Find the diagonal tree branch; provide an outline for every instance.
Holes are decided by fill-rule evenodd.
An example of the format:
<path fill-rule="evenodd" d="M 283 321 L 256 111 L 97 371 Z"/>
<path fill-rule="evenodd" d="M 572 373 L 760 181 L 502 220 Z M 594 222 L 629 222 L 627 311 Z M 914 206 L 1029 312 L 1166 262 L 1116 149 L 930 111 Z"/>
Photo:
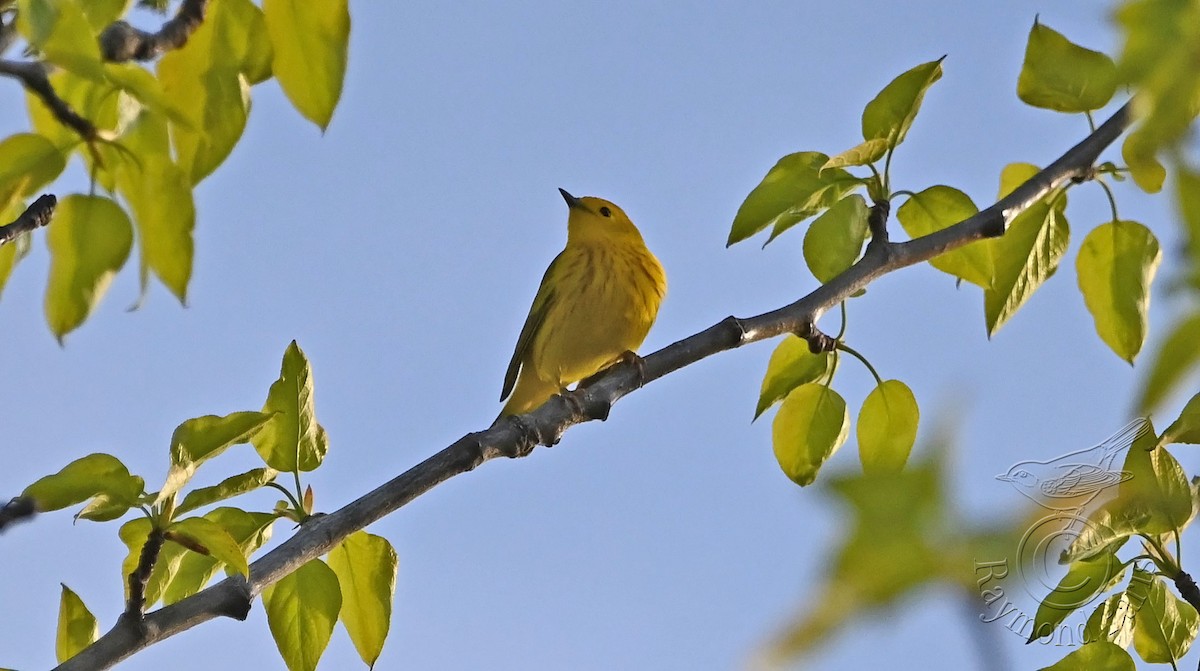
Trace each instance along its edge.
<path fill-rule="evenodd" d="M 107 668 L 155 643 L 220 615 L 244 620 L 254 599 L 266 588 L 310 561 L 328 552 L 350 534 L 386 516 L 447 479 L 473 469 L 496 457 L 525 457 L 538 445 L 554 445 L 569 427 L 587 421 L 606 418 L 613 403 L 641 386 L 717 353 L 788 333 L 808 336 L 822 314 L 884 274 L 928 260 L 940 254 L 986 238 L 1003 235 L 1008 222 L 1048 193 L 1068 182 L 1089 178 L 1098 155 L 1132 123 L 1128 103 L 1084 140 L 996 204 L 951 227 L 906 242 L 871 245 L 856 264 L 798 301 L 773 311 L 746 319 L 729 317 L 707 329 L 650 354 L 640 364 L 628 362 L 609 367 L 584 388 L 554 398 L 532 413 L 498 423 L 488 430 L 467 435 L 397 477 L 337 511 L 308 520 L 294 536 L 250 565 L 249 580 L 233 576 L 188 598 L 136 619 L 123 616 L 115 627 L 75 657 L 58 666 L 58 671 L 81 671 Z"/>
<path fill-rule="evenodd" d="M 208 0 L 184 0 L 175 16 L 162 25 L 159 31 L 152 33 L 139 30 L 121 19 L 106 27 L 99 37 L 103 60 L 112 62 L 143 61 L 151 60 L 167 51 L 182 48 L 190 36 L 203 22 Z"/>
<path fill-rule="evenodd" d="M 181 48 L 203 21 L 208 0 L 184 0 L 175 16 L 163 24 L 159 31 L 152 33 L 139 30 L 122 20 L 116 21 L 105 28 L 98 38 L 103 60 L 111 62 L 144 61 L 152 59 L 170 50 Z M 0 60 L 0 74 L 20 81 L 26 90 L 37 96 L 59 122 L 75 131 L 86 142 L 91 142 L 98 138 L 98 129 L 87 119 L 76 112 L 54 89 L 49 80 L 50 66 L 40 60 L 26 61 Z M 11 36 L 12 24 L 0 27 L 7 30 Z"/>
<path fill-rule="evenodd" d="M 46 225 L 50 220 L 57 203 L 55 195 L 45 194 L 34 201 L 17 219 L 10 223 L 0 227 L 0 246 L 9 243 L 21 234 Z M 0 521 L 0 530 L 4 525 Z"/>

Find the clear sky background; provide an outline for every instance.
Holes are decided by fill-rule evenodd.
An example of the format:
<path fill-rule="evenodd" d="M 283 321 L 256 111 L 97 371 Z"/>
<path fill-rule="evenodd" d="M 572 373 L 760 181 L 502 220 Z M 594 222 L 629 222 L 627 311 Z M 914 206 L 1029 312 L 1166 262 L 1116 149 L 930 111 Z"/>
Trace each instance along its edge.
<path fill-rule="evenodd" d="M 859 142 L 861 108 L 894 76 L 919 63 L 949 55 L 892 170 L 896 189 L 950 183 L 985 205 L 995 198 L 1000 167 L 1015 160 L 1045 164 L 1087 133 L 1085 120 L 1025 107 L 1014 94 L 1026 36 L 1035 16 L 1081 44 L 1109 51 L 1117 45 L 1106 2 L 928 2 L 915 3 L 353 2 L 349 71 L 341 104 L 325 136 L 291 110 L 274 82 L 256 88 L 249 128 L 231 158 L 198 189 L 195 270 L 186 310 L 158 285 L 136 313 L 136 269 L 132 259 L 92 318 L 59 348 L 41 316 L 47 261 L 43 231 L 0 300 L 1 497 L 91 451 L 116 453 L 154 488 L 166 472 L 169 436 L 188 417 L 260 408 L 288 341 L 297 339 L 314 366 L 318 417 L 332 437 L 326 465 L 310 476 L 321 511 L 335 509 L 495 417 L 505 366 L 541 275 L 565 240 L 566 209 L 555 188 L 612 199 L 628 212 L 668 271 L 671 289 L 643 351 L 652 351 L 732 315 L 749 316 L 786 304 L 816 286 L 802 262 L 799 228 L 761 251 L 760 239 L 724 249 L 728 228 L 741 201 L 780 156 L 798 150 L 840 151 Z M 450 481 L 369 529 L 390 539 L 400 554 L 396 614 L 379 669 L 722 669 L 743 667 L 792 614 L 812 606 L 825 555 L 841 536 L 845 513 L 816 487 L 800 490 L 779 471 L 771 451 L 769 417 L 750 424 L 771 342 L 714 357 L 650 385 L 619 403 L 609 421 L 573 428 L 559 446 L 518 461 L 497 461 Z M 1101 189 L 1088 184 L 1070 194 L 1071 247 L 1060 271 L 990 343 L 985 334 L 981 292 L 923 265 L 887 276 L 851 304 L 848 341 L 885 375 L 907 381 L 923 406 L 923 437 L 939 417 L 961 427 L 952 470 L 963 515 L 996 519 L 1022 503 L 1018 492 L 992 477 L 1019 460 L 1049 458 L 1097 443 L 1129 420 L 1133 382 L 1142 376 L 1101 345 L 1075 285 L 1074 258 L 1085 231 L 1109 218 Z M 0 667 L 51 667 L 60 580 L 79 592 L 107 630 L 122 609 L 118 525 L 78 523 L 63 511 L 14 528 L 0 539 Z M 846 630 L 807 662 L 813 668 L 979 668 L 973 621 L 957 595 L 932 590 Z M 247 622 L 212 621 L 136 655 L 121 669 L 283 669 L 258 602 Z M 1152 309 L 1151 339 L 1160 338 L 1175 311 L 1164 290 L 1177 244 L 1169 199 L 1144 197 L 1128 183 L 1117 188 L 1121 214 L 1156 230 L 1166 254 Z M 1013 668 L 1038 668 L 1064 655 L 997 628 L 992 636 Z M 855 412 L 872 385 L 868 372 L 846 360 L 835 384 Z M 0 131 L 25 129 L 23 93 L 10 81 L 0 91 Z M 249 448 L 207 464 L 196 481 L 206 485 L 255 464 Z M 356 669 L 358 658 L 339 627 L 321 668 Z M 831 473 L 859 468 L 853 439 L 827 466 Z M 88 189 L 78 169 L 53 187 L 59 195 Z M 276 498 L 265 491 L 240 504 L 269 510 Z M 1183 548 L 1185 569 L 1198 551 L 1194 539 Z M 1179 449 L 1190 473 L 1198 462 Z"/>

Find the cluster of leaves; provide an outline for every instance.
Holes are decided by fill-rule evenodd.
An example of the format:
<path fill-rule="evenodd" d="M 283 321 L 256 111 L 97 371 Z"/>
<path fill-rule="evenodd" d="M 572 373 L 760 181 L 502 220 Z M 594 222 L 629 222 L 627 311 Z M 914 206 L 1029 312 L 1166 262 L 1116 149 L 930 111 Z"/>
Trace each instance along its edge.
<path fill-rule="evenodd" d="M 182 47 L 162 55 L 152 70 L 138 64 L 105 62 L 97 37 L 106 27 L 130 13 L 132 0 L 16 0 L 16 28 L 26 47 L 52 69 L 48 81 L 59 98 L 96 128 L 94 136 L 85 137 L 32 92 L 26 96 L 31 130 L 0 140 L 0 217 L 9 222 L 23 208 L 25 200 L 57 179 L 73 156 L 82 160 L 94 181 L 92 193 L 65 196 L 47 233 L 51 262 L 44 309 L 50 329 L 59 340 L 83 323 L 102 298 L 114 274 L 124 266 L 137 238 L 143 299 L 153 274 L 181 301 L 185 303 L 193 263 L 194 188 L 226 159 L 242 135 L 250 109 L 250 86 L 275 78 L 297 110 L 324 130 L 340 97 L 347 56 L 349 21 L 347 1 L 264 0 L 261 9 L 249 0 L 209 0 L 204 20 Z M 29 238 L 0 248 L 0 291 L 29 245 Z M 94 194 L 96 184 L 106 195 Z"/>
<path fill-rule="evenodd" d="M 1057 627 L 1076 610 L 1091 603 L 1129 578 L 1124 587 L 1094 607 L 1084 630 L 1084 644 L 1051 668 L 1061 671 L 1095 668 L 1135 668 L 1127 649 L 1130 645 L 1145 662 L 1175 664 L 1189 650 L 1200 629 L 1200 619 L 1195 606 L 1173 595 L 1168 584 L 1179 584 L 1183 576 L 1180 535 L 1193 520 L 1200 505 L 1200 490 L 1190 484 L 1183 469 L 1166 448 L 1168 444 L 1200 444 L 1200 393 L 1190 400 L 1180 416 L 1159 436 L 1149 424 L 1128 449 L 1116 495 L 1090 512 L 1082 529 L 1058 559 L 1069 568 L 1059 583 L 1042 601 L 1034 619 L 1029 641 L 1053 635 Z M 1134 536 L 1142 539 L 1142 552 L 1124 561 L 1116 555 Z"/>
<path fill-rule="evenodd" d="M 143 513 L 120 526 L 119 536 L 129 550 L 120 570 L 126 587 L 127 613 L 137 616 L 154 603 L 174 604 L 202 590 L 222 568 L 227 574 L 248 577 L 248 558 L 270 539 L 273 524 L 282 517 L 301 524 L 313 514 L 313 489 L 301 489 L 301 474 L 319 468 L 329 448 L 326 432 L 316 420 L 311 370 L 307 359 L 294 341 L 285 351 L 280 376 L 271 386 L 261 411 L 199 417 L 182 422 L 172 435 L 169 470 L 163 487 L 146 493 L 143 478 L 132 474 L 115 456 L 97 453 L 81 458 L 30 485 L 23 493 L 42 513 L 87 502 L 75 518 L 101 522 L 116 520 L 134 510 Z M 329 553 L 327 562 L 315 558 L 264 591 L 263 598 L 270 629 L 290 671 L 312 671 L 327 646 L 335 623 L 340 619 L 364 662 L 371 667 L 380 654 L 389 628 L 397 567 L 397 553 L 384 538 L 361 531 L 351 535 Z M 60 662 L 76 654 L 98 638 L 99 624 L 78 595 L 63 585 L 56 651 Z M 200 466 L 235 445 L 250 443 L 266 465 L 226 478 L 216 485 L 192 489 L 181 496 Z M 225 505 L 197 516 L 196 511 L 263 488 L 270 487 L 286 495 L 271 512 L 255 512 Z M 295 489 L 290 490 L 276 482 L 279 475 L 291 473 Z"/>
<path fill-rule="evenodd" d="M 889 174 L 894 151 L 907 135 L 927 91 L 942 76 L 942 60 L 917 65 L 892 81 L 866 106 L 862 115 L 863 143 L 832 157 L 818 152 L 799 152 L 782 158 L 747 197 L 735 217 L 728 241 L 732 245 L 771 226 L 768 242 L 797 224 L 815 216 L 803 239 L 804 260 L 818 281 L 827 282 L 857 263 L 870 236 L 870 209 L 859 188 L 878 204 L 904 198 L 895 215 L 908 237 L 915 239 L 954 225 L 979 212 L 969 195 L 949 185 L 933 185 L 918 191 L 892 190 Z M 1003 237 L 978 241 L 931 259 L 932 267 L 982 289 L 985 323 L 989 336 L 1005 324 L 1056 271 L 1068 247 L 1069 228 L 1066 214 L 1068 185 L 1051 192 L 1008 222 Z M 1095 174 L 1113 204 L 1113 219 L 1090 230 L 1076 259 L 1079 288 L 1101 340 L 1121 358 L 1132 363 L 1146 340 L 1150 288 L 1162 255 L 1156 236 L 1144 224 L 1118 218 L 1105 177 L 1124 179 L 1116 165 L 1103 164 Z M 776 349 L 763 382 L 757 413 L 782 400 L 773 429 L 774 450 L 785 473 L 802 486 L 811 483 L 821 466 L 848 437 L 849 417 L 843 400 L 830 386 L 837 364 L 837 353 L 807 354 L 801 340 L 788 337 Z M 1028 104 L 1062 112 L 1090 112 L 1110 104 L 1119 81 L 1116 64 L 1104 54 L 1076 45 L 1049 27 L 1035 22 L 1030 33 L 1018 84 L 1018 96 Z M 903 466 L 911 449 L 919 416 L 916 401 L 903 382 L 876 377 L 878 385 L 865 402 L 858 423 L 859 451 L 865 469 L 896 470 Z M 1007 195 L 1040 171 L 1036 165 L 1015 162 L 1001 170 L 999 197 Z M 1129 168 L 1138 184 L 1150 192 L 1162 188 L 1161 165 L 1140 163 Z M 855 176 L 847 168 L 866 167 L 870 174 Z M 838 349 L 854 354 L 838 335 Z"/>

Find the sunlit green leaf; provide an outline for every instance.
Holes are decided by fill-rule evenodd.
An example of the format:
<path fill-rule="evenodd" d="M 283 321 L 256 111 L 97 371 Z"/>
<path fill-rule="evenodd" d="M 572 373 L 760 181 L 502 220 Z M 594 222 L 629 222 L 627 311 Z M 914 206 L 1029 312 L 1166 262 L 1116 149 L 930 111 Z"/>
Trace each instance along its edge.
<path fill-rule="evenodd" d="M 274 479 L 279 473 L 273 469 L 267 468 L 257 468 L 240 474 L 228 477 L 217 485 L 196 489 L 188 493 L 176 508 L 176 513 L 180 514 L 258 489 Z"/>
<path fill-rule="evenodd" d="M 1122 647 L 1106 641 L 1088 643 L 1071 652 L 1058 662 L 1048 667 L 1045 667 L 1039 671 L 1136 671 L 1136 666 L 1133 659 Z"/>
<path fill-rule="evenodd" d="M 748 238 L 768 227 L 773 227 L 771 238 L 828 207 L 859 185 L 860 181 L 845 171 L 837 168 L 822 169 L 829 157 L 819 152 L 799 152 L 781 158 L 747 197 L 736 214 L 727 242 L 727 246 Z"/>
<path fill-rule="evenodd" d="M 0 247 L 0 295 L 17 265 L 28 253 L 31 247 L 32 233 L 25 233 L 18 236 L 8 243 Z M 26 207 L 25 203 L 19 198 L 11 201 L 8 207 L 0 207 L 0 225 L 5 225 L 14 221 L 23 213 Z"/>
<path fill-rule="evenodd" d="M 1108 641 L 1125 649 L 1132 643 L 1134 621 L 1137 610 L 1125 591 L 1110 597 L 1096 607 L 1086 624 L 1084 632 L 1084 642 Z"/>
<path fill-rule="evenodd" d="M 1151 578 L 1152 582 L 1145 600 L 1139 608 L 1135 621 L 1133 643 L 1138 655 L 1148 663 L 1173 663 L 1187 654 L 1200 626 L 1200 618 L 1192 606 L 1168 592 L 1162 580 Z"/>
<path fill-rule="evenodd" d="M 73 194 L 60 200 L 53 220 L 48 229 L 47 239 L 51 260 L 45 303 L 46 318 L 52 332 L 61 343 L 65 335 L 79 326 L 93 310 L 103 296 L 116 273 L 126 263 L 132 244 L 132 226 L 125 212 L 113 201 L 103 197 Z"/>
<path fill-rule="evenodd" d="M 252 443 L 267 465 L 281 472 L 310 471 L 318 467 L 328 449 L 328 438 L 324 428 L 316 420 L 313 382 L 309 362 L 296 343 L 292 340 L 284 354 L 280 378 L 272 384 L 262 412 L 275 417 L 252 437 Z"/>
<path fill-rule="evenodd" d="M 328 559 L 329 566 L 338 577 L 343 601 L 340 617 L 361 658 L 369 667 L 373 667 L 381 652 L 389 630 L 398 564 L 397 554 L 389 542 L 382 537 L 358 531 L 348 537 L 330 552 Z"/>
<path fill-rule="evenodd" d="M 1129 448 L 1122 469 L 1130 477 L 1120 484 L 1115 504 L 1134 509 L 1150 511 L 1149 518 L 1137 528 L 1139 533 L 1150 535 L 1159 534 L 1182 529 L 1192 517 L 1194 503 L 1191 489 L 1185 471 L 1165 447 L 1156 447 L 1158 440 L 1152 429 L 1139 437 Z"/>
<path fill-rule="evenodd" d="M 56 660 L 61 663 L 76 655 L 99 637 L 99 629 L 97 620 L 74 591 L 62 584 L 56 641 Z"/>
<path fill-rule="evenodd" d="M 272 70 L 288 98 L 302 115 L 316 124 L 323 130 L 327 128 L 341 94 L 347 59 L 350 18 L 347 0 L 326 0 L 320 3 L 301 0 L 264 0 L 263 5 L 267 29 L 274 52 Z"/>
<path fill-rule="evenodd" d="M 1104 553 L 1088 559 L 1072 563 L 1067 573 L 1053 590 L 1043 599 L 1038 608 L 1029 642 L 1052 635 L 1065 618 L 1079 608 L 1085 606 L 1098 594 L 1114 585 L 1123 577 L 1125 569 L 1118 558 L 1113 553 Z"/>
<path fill-rule="evenodd" d="M 207 551 L 200 553 L 210 555 L 244 576 L 248 575 L 248 566 L 246 557 L 236 540 L 220 525 L 204 517 L 193 517 L 174 522 L 166 530 L 169 539 L 182 543 L 190 549 L 197 550 L 200 545 Z"/>
<path fill-rule="evenodd" d="M 1200 394 L 1196 394 L 1188 401 L 1178 418 L 1164 431 L 1161 442 L 1164 445 L 1174 443 L 1200 444 Z"/>
<path fill-rule="evenodd" d="M 203 462 L 218 455 L 233 445 L 249 442 L 250 438 L 260 430 L 272 417 L 270 413 L 248 412 L 235 412 L 223 417 L 211 415 L 190 419 L 179 425 L 172 434 L 170 453 L 171 465 L 166 482 L 158 497 L 158 501 L 163 501 L 183 487 Z"/>
<path fill-rule="evenodd" d="M 1068 245 L 1069 230 L 1064 213 L 1066 200 L 1064 196 L 1053 199 L 1053 207 L 1044 199 L 1036 202 L 1010 222 L 1004 235 L 991 243 L 995 268 L 991 286 L 985 290 L 985 318 L 989 336 L 995 333 L 1032 295 L 1057 269 L 1058 264 Z M 1001 197 L 1037 172 L 1037 167 L 1026 164 L 1011 164 L 1003 170 L 1001 182 Z"/>
<path fill-rule="evenodd" d="M 133 4 L 133 0 L 85 0 L 82 4 L 82 8 L 93 31 L 99 32 L 113 22 L 123 17 Z"/>
<path fill-rule="evenodd" d="M 860 411 L 856 427 L 860 458 L 864 472 L 881 474 L 899 472 L 904 466 L 915 442 L 919 420 L 919 410 L 915 397 L 909 387 L 899 380 L 887 380 L 873 389 L 866 398 Z"/>
<path fill-rule="evenodd" d="M 1143 147 L 1142 136 L 1134 131 L 1124 140 L 1122 147 L 1122 157 L 1135 183 L 1144 191 L 1151 194 L 1160 192 L 1166 177 L 1166 171 L 1162 164 L 1158 161 L 1151 148 Z"/>
<path fill-rule="evenodd" d="M 109 494 L 121 500 L 132 500 L 142 493 L 142 479 L 131 475 L 122 462 L 114 456 L 101 453 L 95 453 L 73 461 L 55 474 L 43 477 L 26 488 L 21 495 L 33 499 L 38 511 L 43 512 L 61 509 L 81 502 L 99 494 Z"/>
<path fill-rule="evenodd" d="M 269 513 L 253 513 L 230 507 L 221 507 L 208 512 L 203 517 L 220 526 L 235 540 L 244 556 L 249 557 L 270 539 L 272 526 L 277 517 Z M 201 590 L 224 564 L 213 556 L 185 551 L 172 578 L 162 594 L 163 603 L 168 605 L 179 601 Z"/>
<path fill-rule="evenodd" d="M 190 130 L 196 127 L 197 123 L 192 117 L 192 110 L 180 107 L 176 101 L 166 96 L 158 79 L 151 73 L 139 65 L 131 63 L 105 63 L 104 70 L 106 77 L 113 85 L 129 94 L 153 113 L 161 115 Z"/>
<path fill-rule="evenodd" d="M 942 62 L 944 58 L 918 65 L 895 78 L 865 107 L 862 117 L 862 132 L 865 140 L 884 139 L 890 148 L 902 143 L 919 110 L 926 92 L 942 75 Z"/>
<path fill-rule="evenodd" d="M 40 135 L 29 133 L 17 133 L 0 141 L 0 207 L 7 207 L 13 200 L 30 196 L 56 178 L 64 170 L 66 162 L 65 154 L 50 140 Z"/>
<path fill-rule="evenodd" d="M 813 482 L 819 469 L 847 439 L 850 421 L 845 402 L 837 393 L 821 384 L 805 383 L 788 394 L 775 416 L 772 434 L 775 456 L 785 474 L 799 485 L 805 486 Z"/>
<path fill-rule="evenodd" d="M 819 381 L 831 376 L 831 370 L 836 364 L 836 359 L 832 353 L 826 352 L 815 354 L 810 351 L 807 341 L 789 333 L 781 341 L 772 354 L 763 380 L 760 395 L 755 413 L 755 420 L 768 408 L 785 397 L 792 390 L 804 383 Z"/>
<path fill-rule="evenodd" d="M 889 146 L 887 140 L 883 138 L 868 139 L 854 147 L 832 157 L 824 164 L 823 169 L 868 165 L 877 162 L 884 157 Z"/>
<path fill-rule="evenodd" d="M 1131 505 L 1119 500 L 1107 501 L 1089 514 L 1087 520 L 1067 548 L 1063 550 L 1059 558 L 1060 563 L 1066 564 L 1088 559 L 1106 551 L 1115 551 L 1118 543 L 1122 544 L 1130 537 L 1137 533 L 1149 522 L 1151 513 L 1143 508 Z"/>
<path fill-rule="evenodd" d="M 818 280 L 824 283 L 842 273 L 858 259 L 867 234 L 867 222 L 869 209 L 864 198 L 857 194 L 852 194 L 840 200 L 814 220 L 806 233 L 803 243 L 803 254 L 808 266 Z"/>
<path fill-rule="evenodd" d="M 103 80 L 103 70 L 99 46 L 95 34 L 81 5 L 75 0 L 17 0 L 17 30 L 37 50 L 41 52 L 45 60 L 81 76 L 98 81 Z"/>
<path fill-rule="evenodd" d="M 314 671 L 329 641 L 342 604 L 342 597 L 337 575 L 319 559 L 313 559 L 263 592 L 263 600 L 270 630 L 289 671 Z"/>
<path fill-rule="evenodd" d="M 1115 93 L 1117 80 L 1115 64 L 1107 55 L 1076 45 L 1059 33 L 1035 20 L 1027 42 L 1024 60 L 1018 81 L 1018 97 L 1028 105 L 1063 112 L 1084 112 L 1098 109 L 1106 105 Z"/>
<path fill-rule="evenodd" d="M 1119 356 L 1131 364 L 1143 345 L 1148 327 L 1148 312 L 1150 300 L 1150 287 L 1161 258 L 1161 252 L 1157 239 L 1151 231 L 1140 223 L 1129 221 L 1115 221 L 1098 226 L 1086 236 L 1078 255 L 1076 266 L 1079 287 L 1101 339 Z"/>
<path fill-rule="evenodd" d="M 1195 55 L 1200 48 L 1200 4 L 1188 1 L 1162 0 L 1133 0 L 1118 4 L 1114 12 L 1117 23 L 1123 30 L 1125 41 L 1117 62 L 1120 81 L 1138 91 L 1134 99 L 1135 111 L 1141 119 L 1141 124 L 1136 132 L 1143 154 L 1153 156 L 1161 149 L 1175 143 L 1185 136 L 1200 110 L 1200 70 L 1195 65 Z"/>
<path fill-rule="evenodd" d="M 918 238 L 948 227 L 974 215 L 979 211 L 970 198 L 964 193 L 949 186 L 935 185 L 911 196 L 897 209 L 896 217 L 910 238 Z M 941 254 L 930 261 L 930 266 L 986 289 L 990 286 L 995 272 L 991 241 L 978 241 L 962 248 Z"/>
<path fill-rule="evenodd" d="M 201 111 L 195 131 L 174 124 L 171 136 L 177 155 L 177 163 L 193 185 L 198 183 L 226 159 L 243 132 L 249 111 L 249 86 L 240 72 L 244 65 L 246 32 L 250 27 L 237 25 L 237 13 L 229 10 L 235 0 L 214 0 L 209 6 L 206 19 L 192 35 L 182 49 L 170 51 L 160 59 L 157 68 L 165 99 L 175 108 Z"/>

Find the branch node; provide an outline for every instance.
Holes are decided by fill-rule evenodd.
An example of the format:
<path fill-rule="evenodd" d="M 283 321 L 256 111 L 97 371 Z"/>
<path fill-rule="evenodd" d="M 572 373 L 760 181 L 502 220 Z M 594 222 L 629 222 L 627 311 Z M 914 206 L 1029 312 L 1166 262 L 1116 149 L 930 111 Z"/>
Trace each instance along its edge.
<path fill-rule="evenodd" d="M 146 603 L 146 588 L 165 540 L 165 535 L 162 530 L 153 529 L 148 536 L 142 548 L 136 568 L 128 577 L 129 595 L 124 616 L 132 620 L 142 620 Z"/>
<path fill-rule="evenodd" d="M 816 354 L 831 352 L 836 349 L 838 340 L 822 332 L 813 324 L 809 323 L 807 329 L 802 333 L 797 333 L 797 335 L 805 340 L 811 353 Z"/>
<path fill-rule="evenodd" d="M 869 212 L 867 221 L 869 230 L 872 236 L 871 245 L 876 246 L 884 246 L 889 242 L 889 237 L 887 227 L 887 222 L 890 212 L 890 200 L 882 199 L 874 202 Z"/>

